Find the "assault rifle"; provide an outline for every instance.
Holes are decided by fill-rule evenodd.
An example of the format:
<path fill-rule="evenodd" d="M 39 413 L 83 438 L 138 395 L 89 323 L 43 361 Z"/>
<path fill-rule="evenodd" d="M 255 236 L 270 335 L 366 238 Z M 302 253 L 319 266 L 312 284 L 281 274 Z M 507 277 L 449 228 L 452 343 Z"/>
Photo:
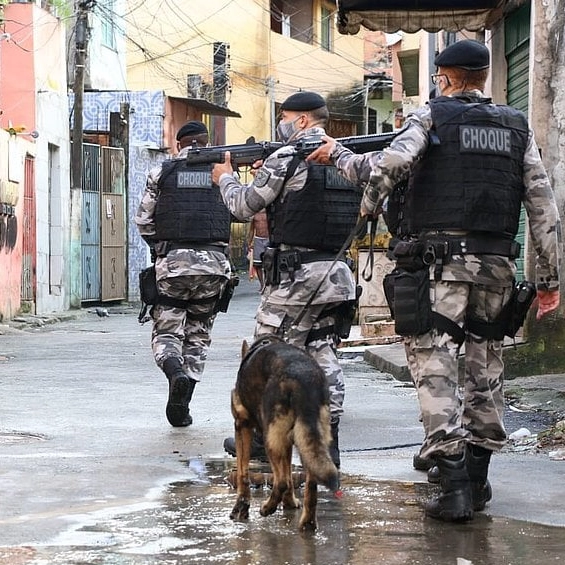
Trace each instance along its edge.
<path fill-rule="evenodd" d="M 189 149 L 186 159 L 188 164 L 193 165 L 220 163 L 224 162 L 226 150 L 230 152 L 231 161 L 234 168 L 251 165 L 258 160 L 263 160 L 280 148 L 287 147 L 289 151 L 281 153 L 281 156 L 288 156 L 294 154 L 298 154 L 305 157 L 319 147 L 323 142 L 319 136 L 303 137 L 293 143 L 286 145 L 280 142 L 255 142 L 251 137 L 251 142 L 243 144 L 202 147 L 196 147 Z M 336 138 L 340 143 L 355 153 L 363 153 L 371 151 L 379 151 L 390 145 L 396 133 L 387 133 L 383 134 L 374 134 Z"/>

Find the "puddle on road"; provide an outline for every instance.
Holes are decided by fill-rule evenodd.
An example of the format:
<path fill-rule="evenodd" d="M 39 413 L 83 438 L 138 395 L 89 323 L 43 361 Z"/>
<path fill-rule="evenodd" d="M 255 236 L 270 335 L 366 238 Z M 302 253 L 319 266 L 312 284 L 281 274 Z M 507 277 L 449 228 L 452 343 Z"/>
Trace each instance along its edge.
<path fill-rule="evenodd" d="M 207 564 L 266 565 L 470 565 L 543 565 L 565 562 L 565 539 L 562 528 L 554 528 L 518 521 L 494 518 L 479 513 L 473 522 L 465 525 L 447 524 L 424 518 L 420 504 L 432 495 L 435 487 L 426 483 L 408 483 L 369 481 L 347 476 L 342 477 L 343 498 L 338 500 L 321 488 L 318 507 L 318 531 L 314 534 L 298 533 L 299 511 L 279 511 L 265 519 L 258 514 L 267 487 L 254 489 L 249 522 L 234 522 L 228 518 L 236 496 L 225 480 L 233 468 L 233 460 L 204 461 L 192 460 L 189 464 L 195 475 L 194 480 L 169 484 L 158 504 L 101 519 L 92 525 L 77 527 L 62 534 L 50 544 L 34 548 L 33 556 L 28 553 L 20 563 L 27 565 L 159 565 Z"/>

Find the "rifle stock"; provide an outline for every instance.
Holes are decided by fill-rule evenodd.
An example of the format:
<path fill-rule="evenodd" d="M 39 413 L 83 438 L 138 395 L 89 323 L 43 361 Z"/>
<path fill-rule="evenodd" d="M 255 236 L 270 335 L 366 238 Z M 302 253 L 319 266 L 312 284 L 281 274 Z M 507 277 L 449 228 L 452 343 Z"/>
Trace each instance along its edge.
<path fill-rule="evenodd" d="M 226 150 L 230 152 L 231 161 L 234 168 L 243 165 L 250 165 L 259 160 L 263 160 L 277 150 L 283 147 L 288 147 L 290 152 L 305 156 L 311 153 L 323 143 L 319 136 L 299 139 L 296 143 L 285 145 L 279 142 L 259 142 L 235 145 L 213 146 L 201 148 L 197 147 L 189 149 L 186 159 L 189 164 L 194 165 L 220 163 L 224 162 Z M 355 153 L 363 153 L 373 151 L 381 151 L 389 145 L 395 137 L 395 133 L 386 133 L 384 134 L 372 134 L 337 138 L 337 141 Z"/>

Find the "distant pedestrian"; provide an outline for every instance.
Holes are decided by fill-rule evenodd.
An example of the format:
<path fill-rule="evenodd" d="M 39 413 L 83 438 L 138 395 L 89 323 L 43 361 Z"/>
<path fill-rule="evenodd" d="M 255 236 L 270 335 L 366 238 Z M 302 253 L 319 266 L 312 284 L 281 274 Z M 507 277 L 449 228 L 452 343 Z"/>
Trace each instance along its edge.
<path fill-rule="evenodd" d="M 153 327 L 151 343 L 155 361 L 164 372 L 169 382 L 169 392 L 165 415 L 172 426 L 183 427 L 192 423 L 189 406 L 196 383 L 200 381 L 211 340 L 210 335 L 220 300 L 230 279 L 231 269 L 228 257 L 228 245 L 230 234 L 230 215 L 217 190 L 213 190 L 208 169 L 187 164 L 186 156 L 191 147 L 205 147 L 208 143 L 208 132 L 204 123 L 197 121 L 190 121 L 179 129 L 176 137 L 179 152 L 176 158 L 165 162 L 151 171 L 135 220 L 141 235 L 151 248 L 154 255 L 157 286 L 159 297 L 151 312 Z M 182 174 L 190 170 L 198 170 L 207 174 L 193 175 Z"/>
<path fill-rule="evenodd" d="M 264 283 L 263 261 L 262 258 L 269 242 L 268 224 L 266 210 L 263 209 L 255 214 L 250 221 L 247 236 L 247 244 L 250 251 L 252 265 L 255 271 L 262 290 Z"/>
<path fill-rule="evenodd" d="M 361 207 L 362 215 L 376 215 L 399 181 L 409 181 L 396 203 L 397 215 L 392 214 L 390 198 L 387 212 L 400 238 L 393 250 L 399 269 L 393 286 L 395 323 L 403 328 L 408 364 L 417 389 L 426 437 L 420 455 L 434 458 L 439 469 L 442 494 L 425 506 L 426 515 L 445 521 L 467 521 L 484 508 L 493 495 L 487 477 L 491 454 L 505 446 L 502 341 L 505 328 L 499 316 L 512 295 L 519 246 L 514 240 L 518 231 L 521 203 L 527 212 L 533 247 L 537 255 L 537 319 L 558 308 L 561 255 L 561 223 L 550 183 L 525 115 L 512 107 L 494 104 L 483 93 L 489 66 L 489 50 L 478 41 L 463 40 L 448 47 L 436 57 L 437 74 L 432 77 L 440 95 L 408 116 L 404 127 L 385 151 L 355 155 L 331 138 L 311 156 L 312 161 L 334 162 L 348 180 L 368 182 Z M 458 383 L 458 353 L 465 343 L 464 397 L 460 398 Z"/>

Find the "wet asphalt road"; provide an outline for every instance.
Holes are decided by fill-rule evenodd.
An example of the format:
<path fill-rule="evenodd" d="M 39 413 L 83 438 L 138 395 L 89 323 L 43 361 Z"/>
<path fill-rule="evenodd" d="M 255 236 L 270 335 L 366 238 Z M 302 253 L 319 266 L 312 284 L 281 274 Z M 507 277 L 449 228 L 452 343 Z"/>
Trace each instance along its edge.
<path fill-rule="evenodd" d="M 249 523 L 232 522 L 228 517 L 236 495 L 226 481 L 234 461 L 222 451 L 222 439 L 233 431 L 228 399 L 238 366 L 241 340 L 251 337 L 258 295 L 256 286 L 243 280 L 228 313 L 218 317 L 204 380 L 197 387 L 191 409 L 196 423 L 188 429 L 172 429 L 163 417 L 168 385 L 153 363 L 149 347 L 150 325 L 138 326 L 135 310 L 111 309 L 106 319 L 84 311 L 78 319 L 35 330 L 19 331 L 4 328 L 0 340 L 0 373 L 3 391 L 0 400 L 0 564 L 224 564 L 417 564 L 525 564 L 558 563 L 565 561 L 565 504 L 562 483 L 565 462 L 548 460 L 547 454 L 507 452 L 494 458 L 491 475 L 495 496 L 488 509 L 468 525 L 441 524 L 423 517 L 421 503 L 435 492 L 422 473 L 412 470 L 410 461 L 422 438 L 414 389 L 368 367 L 361 357 L 343 359 L 347 380 L 346 414 L 341 425 L 343 499 L 339 501 L 322 491 L 318 514 L 319 528 L 314 536 L 297 533 L 298 512 L 279 512 L 265 519 L 257 513 L 265 489 L 256 489 Z"/>

